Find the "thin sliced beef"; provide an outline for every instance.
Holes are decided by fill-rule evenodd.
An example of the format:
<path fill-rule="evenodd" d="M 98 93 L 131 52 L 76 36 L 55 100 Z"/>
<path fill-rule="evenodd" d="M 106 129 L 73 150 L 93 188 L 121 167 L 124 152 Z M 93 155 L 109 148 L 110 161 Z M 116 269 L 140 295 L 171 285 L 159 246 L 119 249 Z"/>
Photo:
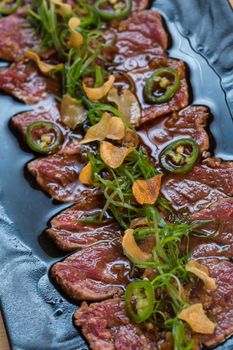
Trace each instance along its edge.
<path fill-rule="evenodd" d="M 17 115 L 12 118 L 12 126 L 20 132 L 23 137 L 25 137 L 27 126 L 33 122 L 40 121 L 47 121 L 52 122 L 58 125 L 61 130 L 63 134 L 63 141 L 60 148 L 58 148 L 57 153 L 69 155 L 76 154 L 84 153 L 88 147 L 83 145 L 81 146 L 79 142 L 82 138 L 81 134 L 78 130 L 74 132 L 71 131 L 62 124 L 59 110 L 58 105 L 54 102 L 48 104 L 37 109 L 23 113 Z"/>
<path fill-rule="evenodd" d="M 53 103 L 49 103 L 44 106 L 40 107 L 37 109 L 18 114 L 11 119 L 12 125 L 15 129 L 17 129 L 24 137 L 26 132 L 27 126 L 34 122 L 41 121 L 47 121 L 59 124 L 60 119 L 60 115 L 58 107 L 56 103 L 52 102 Z"/>
<path fill-rule="evenodd" d="M 120 299 L 112 299 L 98 303 L 94 303 L 89 306 L 84 302 L 79 310 L 76 311 L 74 315 L 74 322 L 77 327 L 82 327 L 82 331 L 89 343 L 92 350 L 158 350 L 157 344 L 156 333 L 155 331 L 149 331 L 144 329 L 138 325 L 132 323 L 126 314 L 124 301 Z"/>
<path fill-rule="evenodd" d="M 197 164 L 189 174 L 175 174 L 165 175 L 163 178 L 161 191 L 165 198 L 171 202 L 173 208 L 178 211 L 191 212 L 189 213 L 196 212 L 218 202 L 221 198 L 226 198 L 233 195 L 233 162 L 220 162 L 214 163 L 214 159 L 206 159 L 206 164 Z"/>
<path fill-rule="evenodd" d="M 8 61 L 15 61 L 20 58 L 25 51 L 38 46 L 39 42 L 35 35 L 35 31 L 31 27 L 27 19 L 27 12 L 23 7 L 14 14 L 4 17 L 0 19 L 0 59 Z"/>
<path fill-rule="evenodd" d="M 233 225 L 233 198 L 227 198 L 220 200 L 206 208 L 199 211 L 193 214 L 192 217 L 193 220 L 207 220 L 212 221 L 208 225 L 204 225 L 203 228 L 210 233 L 216 232 L 216 234 L 213 238 L 216 243 L 227 244 L 231 244 L 233 247 L 233 229 L 232 231 Z"/>
<path fill-rule="evenodd" d="M 209 307 L 209 312 L 215 320 L 217 324 L 214 334 L 210 335 L 198 335 L 198 339 L 207 346 L 211 347 L 216 345 L 224 341 L 228 337 L 233 334 L 233 270 L 233 264 L 227 260 L 219 259 L 199 259 L 200 262 L 208 267 L 210 272 L 210 276 L 214 278 L 217 285 L 217 289 L 211 293 L 212 301 Z"/>
<path fill-rule="evenodd" d="M 188 97 L 188 89 L 185 74 L 185 66 L 183 62 L 178 60 L 168 59 L 162 58 L 164 59 L 158 59 L 151 61 L 148 67 L 135 70 L 128 72 L 129 77 L 130 76 L 136 87 L 136 95 L 141 106 L 142 114 L 140 119 L 134 122 L 136 127 L 148 121 L 154 120 L 156 118 L 162 115 L 170 113 L 176 111 L 178 111 L 187 106 L 189 98 Z M 180 88 L 173 96 L 169 101 L 164 103 L 158 104 L 150 104 L 146 102 L 145 97 L 144 90 L 146 81 L 153 73 L 156 69 L 164 67 L 168 67 L 177 70 L 180 78 Z"/>
<path fill-rule="evenodd" d="M 215 240 L 209 239 L 196 239 L 190 238 L 190 244 L 191 248 L 190 250 L 194 259 L 196 259 L 202 257 L 219 257 L 232 258 L 233 254 L 233 248 L 232 244 L 228 244 L 224 245 L 213 242 Z"/>
<path fill-rule="evenodd" d="M 85 196 L 81 197 L 81 201 L 77 204 L 59 214 L 59 215 L 52 219 L 51 224 L 51 228 L 46 231 L 48 235 L 60 249 L 70 251 L 82 247 L 82 248 L 91 244 L 101 241 L 107 241 L 119 238 L 121 234 L 121 230 L 118 224 L 110 217 L 104 217 L 101 223 L 98 220 L 105 202 L 104 198 L 100 195 L 97 194 L 86 198 Z M 79 221 L 79 219 L 89 219 L 93 218 L 97 220 L 97 222 L 88 222 Z"/>
<path fill-rule="evenodd" d="M 159 13 L 155 11 L 146 10 L 134 14 L 129 18 L 121 22 L 118 28 L 112 29 L 106 32 L 104 37 L 106 42 L 110 43 L 113 47 L 108 47 L 106 52 L 105 52 L 114 65 L 117 65 L 117 69 L 127 71 L 147 66 L 151 59 L 157 56 L 166 56 L 165 50 L 167 49 L 168 43 L 168 38 Z"/>
<path fill-rule="evenodd" d="M 4 17 L 0 19 L 0 59 L 8 61 L 16 61 L 22 56 L 24 52 L 35 47 L 39 47 L 40 41 L 36 36 L 34 30 L 31 26 L 27 18 L 27 10 L 24 8 L 20 8 L 17 12 L 11 15 Z M 148 5 L 148 0 L 133 0 L 133 11 L 144 10 Z M 67 3 L 76 4 L 72 1 L 68 1 Z"/>
<path fill-rule="evenodd" d="M 206 231 L 206 233 L 215 234 L 212 238 L 203 239 L 195 237 L 190 238 L 190 250 L 194 258 L 201 257 L 216 256 L 232 258 L 233 256 L 233 198 L 225 198 L 218 201 L 212 205 L 193 214 L 191 217 L 194 221 L 205 220 L 209 221 L 209 223 L 202 226 L 202 229 Z"/>
<path fill-rule="evenodd" d="M 91 196 L 99 190 L 96 189 L 88 188 L 80 184 L 79 179 L 79 174 L 84 164 L 80 156 L 76 155 L 71 155 L 69 156 L 56 154 L 45 157 L 39 158 L 33 161 L 28 164 L 28 169 L 36 178 L 36 180 L 45 192 L 48 192 L 53 198 L 63 202 L 78 202 L 83 195 L 87 196 Z"/>
<path fill-rule="evenodd" d="M 121 244 L 117 242 L 109 242 L 107 243 L 102 243 L 89 247 L 77 252 L 64 260 L 64 261 L 57 263 L 52 267 L 51 272 L 52 276 L 70 298 L 77 300 L 86 300 L 95 301 L 107 299 L 115 295 L 121 295 L 124 291 L 124 287 L 129 283 L 130 279 L 129 275 L 131 268 L 131 264 L 123 255 Z"/>
<path fill-rule="evenodd" d="M 150 149 L 154 158 L 157 158 L 159 151 L 165 147 L 176 138 L 191 137 L 196 140 L 199 145 L 201 152 L 208 150 L 209 146 L 209 138 L 207 133 L 205 130 L 207 119 L 209 116 L 208 109 L 203 106 L 189 106 L 179 112 L 174 112 L 165 116 L 160 117 L 149 123 L 145 125 L 140 129 L 138 131 L 143 141 Z"/>
<path fill-rule="evenodd" d="M 140 52 L 145 51 L 149 49 L 154 49 L 156 46 L 166 50 L 168 45 L 168 39 L 167 34 L 164 28 L 160 14 L 156 11 L 150 10 L 146 10 L 133 14 L 131 17 L 120 23 L 116 37 L 116 46 L 121 54 L 128 56 L 133 56 L 136 52 Z"/>
<path fill-rule="evenodd" d="M 34 63 L 25 61 L 21 61 L 12 64 L 10 67 L 0 69 L 0 89 L 1 89 L 20 100 L 21 100 L 28 104 L 33 104 L 38 102 L 48 97 L 50 94 L 55 95 L 59 95 L 59 85 L 57 81 L 51 78 L 42 76 L 39 72 Z"/>

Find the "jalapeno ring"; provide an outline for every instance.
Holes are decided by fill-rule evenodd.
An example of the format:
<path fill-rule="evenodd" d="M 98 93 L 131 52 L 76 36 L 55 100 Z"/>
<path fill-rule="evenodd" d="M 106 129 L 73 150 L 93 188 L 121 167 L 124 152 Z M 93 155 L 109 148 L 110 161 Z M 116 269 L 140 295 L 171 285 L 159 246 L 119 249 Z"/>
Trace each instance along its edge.
<path fill-rule="evenodd" d="M 147 79 L 144 91 L 146 100 L 150 103 L 152 103 L 161 104 L 169 101 L 180 88 L 180 78 L 177 70 L 174 69 L 169 67 L 164 67 L 162 68 L 156 69 L 152 75 Z M 153 90 L 154 90 L 154 85 L 157 83 L 159 90 L 163 91 L 156 96 Z M 171 82 L 168 77 L 172 77 L 173 81 Z"/>
<path fill-rule="evenodd" d="M 127 286 L 125 294 L 126 310 L 129 316 L 134 322 L 139 323 L 143 322 L 149 318 L 153 312 L 154 308 L 155 300 L 154 289 L 152 285 L 149 281 L 143 280 L 139 280 L 131 283 Z"/>
<path fill-rule="evenodd" d="M 163 168 L 172 173 L 186 173 L 190 171 L 194 166 L 199 156 L 199 146 L 195 140 L 191 138 L 184 138 L 175 141 L 171 143 L 161 152 L 160 157 L 160 161 Z"/>
<path fill-rule="evenodd" d="M 101 8 L 102 5 L 110 3 L 108 0 L 98 0 L 95 5 L 95 8 L 98 14 L 102 19 L 106 21 L 117 20 L 127 17 L 130 13 L 132 9 L 132 0 L 124 0 L 124 3 L 125 5 L 123 9 L 117 8 L 115 9 Z M 115 7 L 118 4 L 114 4 Z"/>
<path fill-rule="evenodd" d="M 4 2 L 6 1 L 2 1 L 3 5 L 2 6 L 0 1 L 0 14 L 5 15 L 9 15 L 15 12 L 19 7 L 23 5 L 23 1 L 22 0 L 18 0 L 13 4 L 12 3 L 11 7 L 4 7 Z"/>
<path fill-rule="evenodd" d="M 36 121 L 28 125 L 26 132 L 26 141 L 29 147 L 34 151 L 38 153 L 47 154 L 52 153 L 60 146 L 62 138 L 62 133 L 59 127 L 55 124 L 51 122 L 43 121 Z M 40 136 L 39 141 L 33 138 L 34 134 L 37 129 L 42 129 L 46 131 L 46 133 L 38 136 Z M 50 132 L 48 131 L 53 132 L 54 136 L 48 135 L 45 134 Z"/>

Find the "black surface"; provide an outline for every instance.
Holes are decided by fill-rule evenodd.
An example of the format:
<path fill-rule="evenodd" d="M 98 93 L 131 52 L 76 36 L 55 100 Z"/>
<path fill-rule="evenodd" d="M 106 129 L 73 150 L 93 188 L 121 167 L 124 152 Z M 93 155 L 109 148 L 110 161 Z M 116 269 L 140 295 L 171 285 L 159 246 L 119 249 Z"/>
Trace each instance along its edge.
<path fill-rule="evenodd" d="M 57 291 L 48 278 L 48 271 L 51 265 L 61 258 L 57 252 L 46 248 L 46 243 L 41 235 L 50 218 L 68 206 L 63 204 L 54 204 L 51 199 L 37 188 L 25 171 L 25 164 L 34 157 L 25 147 L 20 145 L 9 127 L 10 118 L 17 113 L 31 108 L 24 105 L 5 95 L 0 95 L 0 243 L 0 291 L 1 303 L 11 344 L 12 350 L 83 350 L 88 348 L 84 341 L 72 324 L 72 314 L 77 307 L 68 301 Z M 213 138 L 213 148 L 216 155 L 226 159 L 233 159 L 233 125 L 232 121 L 233 107 L 233 37 L 232 32 L 233 14 L 227 0 L 158 0 L 153 4 L 164 16 L 171 36 L 172 42 L 169 52 L 170 56 L 183 59 L 188 65 L 193 94 L 191 103 L 208 105 L 213 115 L 213 120 L 210 127 Z M 230 339 L 217 349 L 233 350 L 233 340 Z"/>

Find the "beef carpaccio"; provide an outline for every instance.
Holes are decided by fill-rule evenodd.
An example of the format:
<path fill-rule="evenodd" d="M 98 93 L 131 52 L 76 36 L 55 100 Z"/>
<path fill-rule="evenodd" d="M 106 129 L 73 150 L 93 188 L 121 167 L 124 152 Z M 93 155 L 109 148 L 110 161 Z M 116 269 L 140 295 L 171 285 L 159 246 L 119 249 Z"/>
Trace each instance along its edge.
<path fill-rule="evenodd" d="M 151 60 L 147 67 L 133 70 L 128 73 L 134 83 L 136 87 L 137 95 L 138 100 L 139 100 L 142 112 L 141 113 L 141 117 L 136 125 L 136 126 L 140 125 L 145 122 L 151 121 L 160 116 L 171 112 L 178 111 L 187 106 L 188 102 L 188 88 L 186 83 L 185 72 L 185 67 L 183 62 L 175 60 L 167 59 L 158 59 L 154 60 Z M 160 104 L 154 105 L 148 104 L 145 100 L 144 96 L 145 94 L 144 87 L 144 83 L 147 78 L 150 77 L 154 70 L 159 69 L 168 69 L 170 68 L 179 71 L 180 81 L 180 88 L 168 102 Z"/>
<path fill-rule="evenodd" d="M 28 168 L 31 173 L 35 176 L 37 181 L 39 185 L 55 199 L 59 201 L 66 202 L 78 202 L 83 195 L 87 196 L 91 196 L 97 192 L 99 192 L 98 189 L 92 188 L 88 188 L 80 183 L 79 178 L 80 172 L 84 165 L 84 162 L 81 155 L 64 155 L 57 154 L 46 157 L 42 157 L 34 160 L 28 164 Z"/>
<path fill-rule="evenodd" d="M 85 301 L 79 310 L 74 314 L 74 321 L 77 326 L 81 326 L 83 330 L 83 333 L 88 340 L 91 347 L 98 350 L 107 349 L 111 350 L 130 349 L 140 350 L 143 349 L 157 350 L 158 335 L 153 329 L 151 330 L 144 329 L 137 325 L 131 323 L 125 311 L 124 300 L 116 298 L 98 303 L 94 303 L 89 306 Z"/>
<path fill-rule="evenodd" d="M 158 118 L 142 126 L 138 131 L 143 141 L 150 150 L 154 157 L 158 159 L 158 155 L 161 150 L 175 138 L 190 137 L 196 140 L 199 145 L 201 153 L 209 149 L 209 138 L 205 128 L 209 117 L 209 113 L 207 108 L 203 106 L 189 106 L 177 112 L 173 112 L 166 115 Z"/>
<path fill-rule="evenodd" d="M 53 264 L 50 274 L 56 285 L 75 303 L 84 302 L 74 315 L 74 324 L 80 327 L 92 350 L 167 350 L 200 349 L 203 345 L 210 347 L 220 344 L 233 333 L 232 279 L 233 275 L 233 162 L 217 159 L 211 153 L 207 129 L 210 112 L 206 106 L 192 105 L 185 61 L 168 56 L 169 37 L 160 14 L 156 11 L 148 9 L 148 0 L 119 0 L 53 1 L 38 1 L 6 2 L 0 10 L 4 16 L 0 19 L 0 58 L 10 62 L 10 66 L 0 68 L 0 89 L 27 104 L 41 103 L 28 111 L 12 117 L 11 125 L 36 158 L 28 163 L 27 168 L 41 189 L 57 201 L 70 203 L 70 207 L 54 216 L 45 231 L 50 243 L 69 256 Z"/>
<path fill-rule="evenodd" d="M 175 209 L 180 210 L 187 209 L 191 212 L 195 212 L 208 207 L 221 199 L 233 196 L 233 191 L 232 187 L 233 181 L 233 173 L 232 162 L 221 162 L 217 160 L 209 158 L 204 163 L 196 165 L 188 175 L 172 175 L 164 176 L 162 188 L 162 192 L 166 199 L 172 202 Z"/>
<path fill-rule="evenodd" d="M 36 36 L 35 31 L 27 20 L 27 12 L 25 8 L 21 8 L 15 13 L 1 19 L 0 24 L 0 30 L 1 34 L 0 41 L 0 58 L 7 61 L 15 61 L 19 59 L 23 55 L 25 51 L 29 50 L 30 48 L 39 46 L 39 41 Z"/>
<path fill-rule="evenodd" d="M 120 226 L 111 217 L 107 216 L 101 221 L 97 220 L 101 213 L 104 202 L 104 198 L 102 193 L 97 193 L 90 196 L 81 195 L 79 203 L 69 208 L 51 220 L 51 227 L 47 231 L 48 236 L 52 239 L 59 248 L 66 251 L 71 251 L 78 248 L 82 248 L 101 241 L 108 241 L 120 238 L 122 230 Z"/>
<path fill-rule="evenodd" d="M 80 141 L 82 137 L 79 130 L 72 131 L 64 125 L 62 124 L 61 120 L 60 107 L 58 103 L 51 101 L 42 106 L 30 111 L 16 115 L 12 118 L 11 123 L 12 126 L 25 140 L 27 132 L 27 128 L 31 123 L 38 122 L 51 122 L 57 125 L 61 129 L 62 133 L 62 141 L 57 153 L 65 155 L 82 154 L 84 155 L 88 149 L 86 145 L 80 145 Z"/>
<path fill-rule="evenodd" d="M 1 89 L 10 94 L 16 98 L 28 104 L 33 104 L 41 101 L 45 99 L 50 95 L 59 95 L 59 83 L 49 77 L 42 76 L 34 64 L 23 59 L 22 60 L 12 63 L 10 67 L 4 68 L 0 68 L 0 89 Z"/>
<path fill-rule="evenodd" d="M 145 11 L 137 12 L 128 19 L 121 22 L 119 24 L 116 28 L 112 28 L 105 33 L 105 38 L 106 42 L 110 41 L 111 46 L 106 48 L 106 54 L 112 58 L 114 65 L 117 65 L 118 70 L 128 71 L 139 68 L 146 67 L 152 58 L 166 56 L 166 51 L 168 44 L 168 37 L 163 25 L 161 17 L 158 12 L 146 10 Z"/>
<path fill-rule="evenodd" d="M 76 300 L 101 300 L 109 298 L 113 296 L 122 295 L 124 291 L 124 287 L 130 280 L 131 263 L 123 256 L 121 245 L 117 242 L 109 242 L 96 244 L 91 247 L 86 248 L 75 253 L 63 261 L 58 263 L 53 266 L 51 271 L 52 275 L 65 292 L 72 298 Z"/>

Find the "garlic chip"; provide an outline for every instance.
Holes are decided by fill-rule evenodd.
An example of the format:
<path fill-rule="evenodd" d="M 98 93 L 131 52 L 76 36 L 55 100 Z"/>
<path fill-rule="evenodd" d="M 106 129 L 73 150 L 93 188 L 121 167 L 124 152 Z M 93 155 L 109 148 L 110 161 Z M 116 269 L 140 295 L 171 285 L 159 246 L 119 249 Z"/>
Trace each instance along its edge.
<path fill-rule="evenodd" d="M 82 34 L 80 33 L 76 30 L 80 23 L 80 19 L 77 17 L 73 17 L 69 20 L 68 25 L 71 31 L 71 34 L 68 43 L 68 47 L 71 48 L 79 49 L 82 45 L 84 41 Z"/>
<path fill-rule="evenodd" d="M 68 25 L 71 31 L 75 31 L 80 24 L 81 22 L 79 18 L 77 17 L 72 17 L 69 21 Z"/>
<path fill-rule="evenodd" d="M 187 271 L 188 271 L 194 274 L 203 281 L 206 288 L 207 289 L 212 290 L 216 290 L 217 286 L 214 279 L 210 277 L 209 276 L 209 271 L 207 267 L 201 264 L 194 260 L 192 260 L 188 262 L 185 267 Z"/>
<path fill-rule="evenodd" d="M 137 202 L 142 205 L 147 204 L 154 204 L 158 198 L 160 190 L 161 184 L 162 174 L 160 174 L 146 180 L 136 180 L 133 185 L 132 188 L 133 194 Z"/>
<path fill-rule="evenodd" d="M 149 226 L 148 219 L 146 217 L 142 217 L 140 218 L 136 218 L 131 221 L 130 228 L 133 229 L 137 228 L 138 227 Z"/>
<path fill-rule="evenodd" d="M 108 131 L 106 135 L 106 138 L 113 140 L 121 140 L 124 138 L 125 134 L 125 126 L 121 118 L 113 116 L 110 120 L 109 123 L 108 127 Z"/>
<path fill-rule="evenodd" d="M 112 75 L 110 75 L 108 80 L 100 87 L 96 88 L 91 88 L 86 85 L 84 81 L 83 84 L 83 88 L 87 96 L 90 100 L 98 100 L 102 99 L 105 95 L 107 95 L 113 84 L 115 80 L 115 77 Z"/>
<path fill-rule="evenodd" d="M 123 122 L 120 118 L 116 117 L 112 117 L 109 113 L 105 112 L 102 116 L 101 120 L 96 124 L 89 128 L 84 138 L 81 142 L 81 144 L 84 144 L 89 143 L 95 141 L 99 141 L 103 140 L 107 138 L 114 140 L 122 140 L 125 134 L 125 127 Z"/>
<path fill-rule="evenodd" d="M 139 143 L 139 139 L 138 135 L 135 130 L 128 128 L 127 128 L 125 132 L 125 135 L 123 141 L 122 139 L 122 143 L 124 146 L 133 147 L 137 148 L 137 147 Z"/>
<path fill-rule="evenodd" d="M 79 179 L 80 183 L 81 183 L 85 185 L 91 185 L 92 181 L 91 182 L 92 178 L 93 172 L 91 163 L 89 162 L 81 171 L 79 175 Z"/>
<path fill-rule="evenodd" d="M 116 88 L 112 88 L 109 92 L 107 97 L 108 101 L 113 102 L 117 105 L 118 109 L 122 114 L 122 118 L 127 121 L 132 125 L 138 125 L 139 121 L 141 117 L 141 109 L 138 101 L 136 97 L 130 90 L 124 89 L 122 95 L 119 95 L 117 90 Z"/>
<path fill-rule="evenodd" d="M 135 150 L 134 146 L 129 148 L 125 147 L 118 147 L 108 142 L 104 141 L 102 141 L 100 145 L 100 155 L 105 164 L 111 168 L 115 169 L 121 166 L 123 163 L 128 154 L 129 154 Z"/>
<path fill-rule="evenodd" d="M 129 257 L 130 260 L 136 263 L 142 261 L 147 261 L 152 259 L 152 254 L 142 251 L 138 245 L 137 244 L 134 237 L 134 231 L 133 229 L 130 229 L 126 230 L 122 240 L 122 245 L 125 255 Z"/>
<path fill-rule="evenodd" d="M 70 4 L 66 4 L 61 0 L 49 0 L 53 3 L 58 6 L 58 10 L 56 12 L 62 16 L 65 17 L 69 16 L 72 12 L 72 6 Z"/>
<path fill-rule="evenodd" d="M 108 113 L 104 113 L 102 116 L 102 117 L 98 123 L 92 126 L 88 129 L 86 134 L 84 138 L 80 143 L 83 144 L 89 143 L 95 141 L 99 141 L 104 140 L 108 131 L 108 129 L 109 123 L 111 119 L 111 115 Z"/>
<path fill-rule="evenodd" d="M 190 306 L 184 309 L 179 313 L 178 318 L 188 323 L 191 328 L 195 332 L 203 334 L 213 334 L 216 326 L 216 324 L 210 320 L 209 319 L 205 314 L 201 303 L 197 303 Z"/>
<path fill-rule="evenodd" d="M 82 104 L 77 101 L 77 100 L 66 94 L 66 95 L 63 96 L 61 103 L 60 114 L 61 112 L 61 119 L 64 125 L 68 127 L 72 130 L 74 130 L 77 126 L 81 124 L 86 120 L 87 116 L 87 112 Z"/>
<path fill-rule="evenodd" d="M 36 53 L 32 51 L 26 51 L 24 55 L 28 58 L 34 61 L 37 65 L 40 71 L 45 75 L 49 75 L 54 69 L 59 70 L 63 68 L 65 66 L 62 64 L 52 65 L 44 62 L 40 60 L 40 58 L 37 53 Z"/>

